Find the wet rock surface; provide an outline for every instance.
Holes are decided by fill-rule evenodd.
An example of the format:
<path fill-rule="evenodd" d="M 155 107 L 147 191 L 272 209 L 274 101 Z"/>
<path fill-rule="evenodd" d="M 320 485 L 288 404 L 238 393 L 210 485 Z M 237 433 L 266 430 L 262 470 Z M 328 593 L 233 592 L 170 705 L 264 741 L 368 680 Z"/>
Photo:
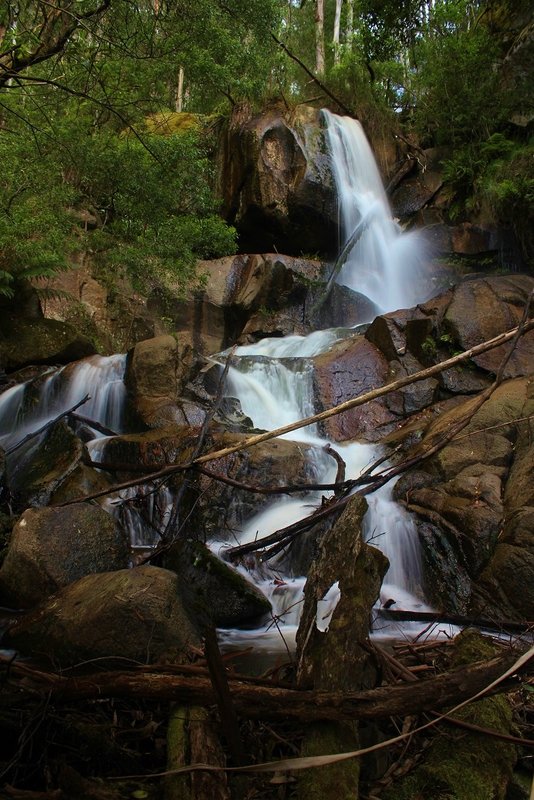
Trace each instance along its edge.
<path fill-rule="evenodd" d="M 48 504 L 52 495 L 78 466 L 82 453 L 82 444 L 63 419 L 50 427 L 40 436 L 30 440 L 8 458 L 6 473 L 6 483 L 14 508 L 21 510 L 30 506 L 43 506 Z"/>
<path fill-rule="evenodd" d="M 273 108 L 262 114 L 252 117 L 245 108 L 236 108 L 222 139 L 220 151 L 221 167 L 219 181 L 224 216 L 239 230 L 242 248 L 249 251 L 274 250 L 298 255 L 303 252 L 334 252 L 337 245 L 337 213 L 334 184 L 318 111 L 305 105 L 290 113 L 280 108 Z"/>
<path fill-rule="evenodd" d="M 533 598 L 529 588 L 534 578 L 532 571 L 534 542 L 530 532 L 532 500 L 531 483 L 527 476 L 532 474 L 531 416 L 534 412 L 534 378 L 521 378 L 504 382 L 474 415 L 462 434 L 423 466 L 410 486 L 410 472 L 398 483 L 397 492 L 423 523 L 423 537 L 430 591 L 434 588 L 433 602 L 441 608 L 446 603 L 454 610 L 503 619 L 530 619 L 534 612 Z M 428 427 L 422 445 L 433 436 L 445 433 L 452 424 L 471 410 L 474 400 L 467 400 L 442 415 Z M 448 584 L 447 575 L 455 571 L 458 577 L 452 585 Z M 518 576 L 522 589 L 518 591 Z"/>
<path fill-rule="evenodd" d="M 164 556 L 163 565 L 178 575 L 184 596 L 194 618 L 219 627 L 233 627 L 257 621 L 272 610 L 270 602 L 257 588 L 240 573 L 215 555 L 201 542 L 190 540 L 181 540 L 174 543 Z"/>

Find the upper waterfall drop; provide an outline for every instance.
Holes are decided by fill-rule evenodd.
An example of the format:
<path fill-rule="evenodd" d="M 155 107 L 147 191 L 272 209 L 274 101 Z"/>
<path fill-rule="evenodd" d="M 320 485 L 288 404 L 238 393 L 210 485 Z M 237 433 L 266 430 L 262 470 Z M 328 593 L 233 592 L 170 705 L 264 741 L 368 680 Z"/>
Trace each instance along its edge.
<path fill-rule="evenodd" d="M 421 260 L 422 244 L 416 234 L 403 232 L 393 218 L 372 150 L 360 123 L 352 118 L 338 116 L 323 109 L 326 126 L 326 134 L 331 153 L 331 164 L 337 188 L 342 239 L 340 255 L 336 263 L 336 282 L 347 286 L 365 296 L 374 303 L 379 313 L 412 306 L 427 298 L 422 295 L 417 273 Z"/>

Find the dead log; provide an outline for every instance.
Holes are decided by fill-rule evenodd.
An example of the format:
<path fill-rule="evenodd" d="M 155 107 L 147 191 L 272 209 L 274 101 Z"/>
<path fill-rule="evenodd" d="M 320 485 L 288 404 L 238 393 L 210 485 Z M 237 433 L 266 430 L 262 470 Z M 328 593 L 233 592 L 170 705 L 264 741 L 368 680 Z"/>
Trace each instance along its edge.
<path fill-rule="evenodd" d="M 511 650 L 502 656 L 456 669 L 435 677 L 413 683 L 386 686 L 366 691 L 346 693 L 309 691 L 254 684 L 244 679 L 229 679 L 228 684 L 236 712 L 243 718 L 270 720 L 295 720 L 302 723 L 324 720 L 354 720 L 375 719 L 434 711 L 457 704 L 472 697 L 499 678 L 517 662 L 517 651 Z M 50 702 L 60 703 L 109 698 L 140 698 L 144 700 L 177 702 L 185 706 L 209 706 L 217 704 L 217 697 L 210 678 L 140 670 L 96 672 L 78 677 L 69 677 L 36 669 L 15 661 L 10 664 L 5 676 L 1 698 L 3 703 L 13 706 L 46 696 Z M 532 656 L 515 673 L 532 673 Z M 510 686 L 510 679 L 500 684 L 499 692 Z"/>

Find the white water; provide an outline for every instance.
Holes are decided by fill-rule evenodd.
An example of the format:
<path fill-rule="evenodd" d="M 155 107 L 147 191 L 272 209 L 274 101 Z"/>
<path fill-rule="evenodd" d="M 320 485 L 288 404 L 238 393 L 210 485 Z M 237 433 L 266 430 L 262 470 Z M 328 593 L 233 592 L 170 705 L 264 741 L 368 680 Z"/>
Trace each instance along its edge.
<path fill-rule="evenodd" d="M 355 231 L 359 231 L 353 246 L 349 247 L 345 262 L 335 280 L 364 295 L 375 303 L 381 313 L 411 306 L 427 298 L 418 277 L 421 244 L 414 233 L 403 233 L 393 218 L 372 151 L 360 123 L 350 118 L 337 116 L 325 110 L 324 115 L 328 140 L 332 155 L 331 163 L 337 187 L 342 237 L 342 251 Z"/>
<path fill-rule="evenodd" d="M 419 245 L 415 236 L 403 234 L 392 217 L 374 157 L 360 124 L 349 118 L 342 118 L 325 111 L 327 136 L 331 151 L 331 163 L 337 186 L 343 239 L 344 263 L 335 280 L 365 295 L 383 312 L 413 305 L 423 299 L 417 278 Z M 237 349 L 233 366 L 229 370 L 228 393 L 239 398 L 243 411 L 259 429 L 272 430 L 313 414 L 312 356 L 327 350 L 339 337 L 335 330 L 315 332 L 306 337 L 290 336 L 283 339 L 268 339 Z M 427 610 L 422 599 L 422 572 L 417 533 L 413 520 L 392 498 L 393 484 L 383 487 L 367 498 L 369 507 L 364 523 L 364 537 L 388 556 L 390 566 L 381 591 L 380 604 L 395 602 L 395 608 Z M 252 637 L 258 647 L 277 648 L 276 636 L 281 632 L 287 646 L 292 646 L 297 626 L 305 578 L 280 575 L 275 559 L 270 580 L 263 567 L 263 574 L 255 578 L 273 603 L 273 613 L 279 632 L 270 627 L 246 632 L 226 631 L 225 642 L 235 644 Z M 322 493 L 312 493 L 305 499 L 281 499 L 248 522 L 238 537 L 241 544 L 265 536 L 302 518 L 321 502 Z M 314 460 L 317 483 L 331 483 L 335 477 L 337 465 L 323 450 L 326 441 L 321 438 L 315 425 L 287 434 L 286 438 L 316 446 Z M 377 447 L 355 443 L 334 445 L 346 463 L 346 479 L 356 478 L 381 453 Z M 390 627 L 382 635 L 393 633 Z"/>
<path fill-rule="evenodd" d="M 277 339 L 265 339 L 253 345 L 236 349 L 228 375 L 228 394 L 239 397 L 244 412 L 258 428 L 273 429 L 313 414 L 312 363 L 309 356 L 328 350 L 336 338 L 332 331 L 314 332 L 308 337 L 289 337 L 290 341 Z M 396 609 L 428 610 L 422 600 L 422 573 L 415 525 L 409 515 L 392 500 L 392 485 L 381 488 L 368 498 L 369 509 L 364 522 L 364 537 L 388 555 L 391 565 L 382 588 L 380 603 L 394 600 Z M 282 562 L 275 557 L 255 574 L 248 573 L 273 603 L 273 617 L 277 622 L 250 631 L 234 630 L 220 632 L 225 646 L 242 647 L 253 641 L 258 650 L 281 651 L 281 638 L 289 650 L 293 649 L 305 581 L 305 576 L 286 574 L 281 566 Z M 252 518 L 237 535 L 238 543 L 244 544 L 266 536 L 308 515 L 329 492 L 311 492 L 303 499 L 281 498 Z M 335 479 L 338 464 L 323 450 L 327 442 L 312 425 L 286 435 L 294 441 L 313 445 L 312 462 L 317 483 L 332 483 Z M 346 479 L 355 478 L 382 454 L 377 446 L 352 442 L 333 445 L 346 463 Z M 225 542 L 213 542 L 215 551 L 224 551 Z M 280 361 L 281 356 L 291 353 L 289 361 Z"/>

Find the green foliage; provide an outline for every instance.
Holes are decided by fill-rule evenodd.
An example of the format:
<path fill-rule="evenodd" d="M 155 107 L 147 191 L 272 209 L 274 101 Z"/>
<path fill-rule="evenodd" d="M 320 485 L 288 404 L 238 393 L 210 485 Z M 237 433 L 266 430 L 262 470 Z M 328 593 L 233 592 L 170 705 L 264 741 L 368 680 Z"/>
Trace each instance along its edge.
<path fill-rule="evenodd" d="M 454 4 L 440 0 L 434 8 L 424 36 L 420 38 L 414 48 L 417 70 L 413 84 L 414 119 L 419 131 L 432 136 L 433 143 L 455 145 L 487 137 L 507 115 L 509 108 L 509 95 L 501 90 L 499 73 L 496 68 L 499 52 L 497 44 L 485 26 L 473 24 L 474 4 L 463 2 Z"/>
<path fill-rule="evenodd" d="M 511 140 L 501 133 L 493 133 L 487 140 L 466 145 L 457 149 L 452 158 L 445 161 L 443 165 L 444 179 L 452 192 L 451 215 L 458 218 L 467 212 L 477 211 L 483 203 L 488 206 L 499 223 L 514 230 L 527 258 L 532 257 L 532 226 L 534 214 L 534 140 L 526 143 Z"/>
<path fill-rule="evenodd" d="M 12 296 L 17 281 L 36 277 L 51 276 L 56 270 L 67 268 L 67 257 L 71 247 L 69 239 L 69 222 L 66 209 L 71 194 L 68 186 L 64 185 L 58 170 L 49 169 L 45 154 L 39 154 L 29 141 L 17 136 L 5 134 L 0 137 L 0 161 L 2 168 L 0 175 L 0 296 Z"/>

